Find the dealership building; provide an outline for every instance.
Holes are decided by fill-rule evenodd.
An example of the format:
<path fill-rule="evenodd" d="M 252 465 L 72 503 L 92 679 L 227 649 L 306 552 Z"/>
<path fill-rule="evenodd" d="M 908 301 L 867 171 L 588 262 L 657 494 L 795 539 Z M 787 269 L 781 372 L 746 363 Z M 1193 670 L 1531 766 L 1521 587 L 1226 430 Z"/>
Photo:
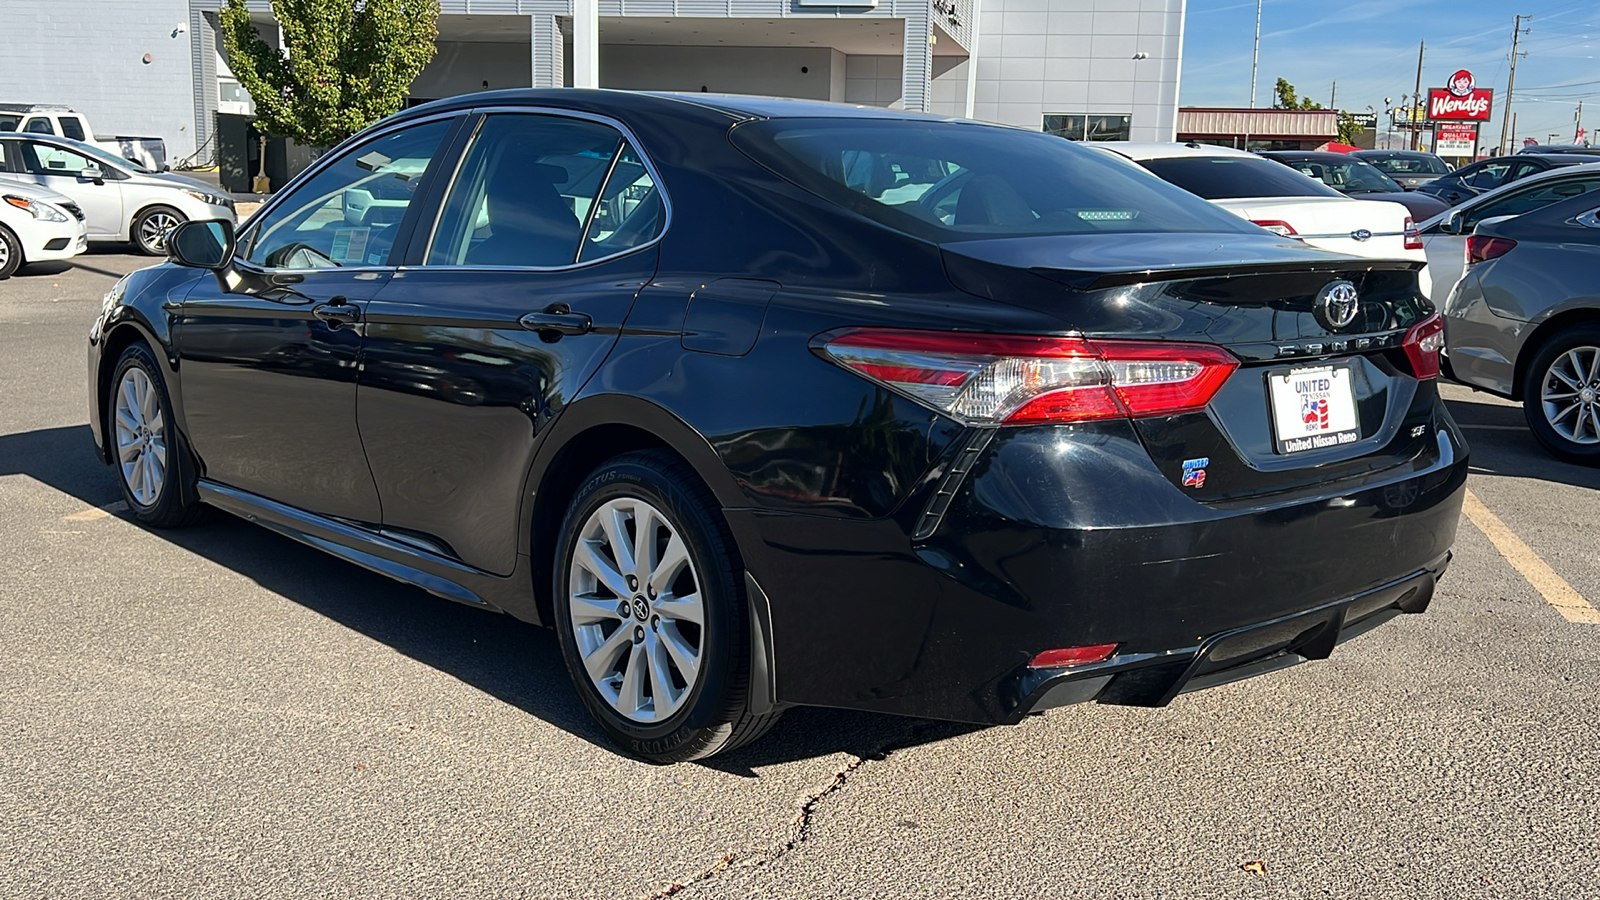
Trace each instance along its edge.
<path fill-rule="evenodd" d="M 1059 133 L 1075 139 L 1174 140 L 1186 0 L 799 0 L 441 0 L 437 55 L 411 86 L 413 102 L 487 89 L 560 86 L 775 95 L 924 111 Z M 247 112 L 251 104 L 223 60 L 216 13 L 223 0 L 6 0 L 7 60 L 0 68 L 0 101 L 67 104 L 87 115 L 98 131 L 165 137 L 171 160 L 207 164 L 215 155 L 216 113 Z M 263 36 L 274 42 L 279 34 L 268 0 L 249 0 Z"/>

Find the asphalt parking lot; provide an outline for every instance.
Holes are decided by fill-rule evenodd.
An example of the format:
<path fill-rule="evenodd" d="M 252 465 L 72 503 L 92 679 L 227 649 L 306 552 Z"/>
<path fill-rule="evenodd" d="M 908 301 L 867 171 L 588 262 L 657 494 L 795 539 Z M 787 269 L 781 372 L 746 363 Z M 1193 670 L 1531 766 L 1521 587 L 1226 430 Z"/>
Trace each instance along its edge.
<path fill-rule="evenodd" d="M 0 897 L 981 897 L 1510 898 L 1600 895 L 1600 613 L 1600 560 L 1595 551 L 1600 472 L 1550 460 L 1523 429 L 1518 407 L 1453 386 L 1445 390 L 1473 445 L 1473 473 L 1455 561 L 1427 615 L 1406 617 L 1342 647 L 1331 660 L 1192 695 L 1158 711 L 1095 705 L 1056 711 L 1013 728 L 982 729 L 823 710 L 795 710 L 760 744 L 708 763 L 655 768 L 615 754 L 576 701 L 549 633 L 404 587 L 233 518 L 180 532 L 148 532 L 125 517 L 112 471 L 94 460 L 86 425 L 83 339 L 106 287 L 146 259 L 93 251 L 70 268 L 28 272 L 0 286 L 0 855 Z"/>

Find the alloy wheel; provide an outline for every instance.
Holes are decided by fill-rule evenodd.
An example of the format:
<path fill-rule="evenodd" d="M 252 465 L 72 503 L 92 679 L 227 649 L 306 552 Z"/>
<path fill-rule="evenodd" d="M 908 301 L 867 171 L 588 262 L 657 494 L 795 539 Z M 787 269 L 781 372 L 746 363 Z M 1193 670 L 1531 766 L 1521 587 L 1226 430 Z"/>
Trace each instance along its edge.
<path fill-rule="evenodd" d="M 568 580 L 568 602 L 578 653 L 591 684 L 616 712 L 634 723 L 660 724 L 682 707 L 698 680 L 703 657 L 706 613 L 699 576 L 682 535 L 661 511 L 640 499 L 623 497 L 606 502 L 587 517 L 574 544 Z"/>
<path fill-rule="evenodd" d="M 1586 445 L 1600 444 L 1600 346 L 1578 346 L 1570 349 L 1556 358 L 1547 369 L 1540 386 L 1540 398 L 1545 419 L 1560 437 L 1575 444 Z"/>
<path fill-rule="evenodd" d="M 141 368 L 133 367 L 126 370 L 117 386 L 114 410 L 114 426 L 118 459 L 123 479 L 134 499 L 144 506 L 154 506 L 159 499 L 166 481 L 168 459 L 164 417 L 156 387 L 147 373 Z"/>
<path fill-rule="evenodd" d="M 144 217 L 139 226 L 138 239 L 141 245 L 151 252 L 164 252 L 167 234 L 181 222 L 176 215 L 163 211 L 156 211 Z"/>
<path fill-rule="evenodd" d="M 0 237 L 0 272 L 4 272 L 11 260 L 11 253 L 9 244 L 4 237 Z"/>

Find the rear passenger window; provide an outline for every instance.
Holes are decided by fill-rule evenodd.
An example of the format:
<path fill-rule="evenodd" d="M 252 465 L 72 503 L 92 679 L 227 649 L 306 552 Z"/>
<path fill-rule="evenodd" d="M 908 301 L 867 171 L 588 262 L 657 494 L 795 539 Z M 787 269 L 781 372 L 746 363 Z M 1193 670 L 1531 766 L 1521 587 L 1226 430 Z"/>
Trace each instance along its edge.
<path fill-rule="evenodd" d="M 41 117 L 36 117 L 28 120 L 24 128 L 24 132 L 39 134 L 54 135 L 55 132 L 49 120 Z"/>
<path fill-rule="evenodd" d="M 655 236 L 661 216 L 656 187 L 639 157 L 616 129 L 601 123 L 549 115 L 501 114 L 488 117 L 473 141 L 448 196 L 424 264 L 438 266 L 552 268 L 597 259 L 645 242 Z"/>
<path fill-rule="evenodd" d="M 79 119 L 75 117 L 60 117 L 59 122 L 62 131 L 62 135 L 70 139 L 82 141 L 86 139 L 85 132 Z"/>

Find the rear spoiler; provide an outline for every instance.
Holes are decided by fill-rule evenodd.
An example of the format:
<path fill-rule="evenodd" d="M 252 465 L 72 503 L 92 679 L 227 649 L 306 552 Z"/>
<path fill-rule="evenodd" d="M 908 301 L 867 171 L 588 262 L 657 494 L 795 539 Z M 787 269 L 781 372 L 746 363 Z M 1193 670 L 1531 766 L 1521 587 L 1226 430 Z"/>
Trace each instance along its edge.
<path fill-rule="evenodd" d="M 1427 264 L 1423 261 L 1405 260 L 1371 260 L 1351 258 L 1311 262 L 1301 260 L 1230 264 L 1116 271 L 1059 269 L 1047 267 L 1031 267 L 1030 273 L 1081 291 L 1092 291 L 1153 281 L 1167 281 L 1242 277 L 1265 274 L 1323 272 L 1330 274 L 1347 273 L 1354 271 L 1396 271 L 1419 270 Z"/>

